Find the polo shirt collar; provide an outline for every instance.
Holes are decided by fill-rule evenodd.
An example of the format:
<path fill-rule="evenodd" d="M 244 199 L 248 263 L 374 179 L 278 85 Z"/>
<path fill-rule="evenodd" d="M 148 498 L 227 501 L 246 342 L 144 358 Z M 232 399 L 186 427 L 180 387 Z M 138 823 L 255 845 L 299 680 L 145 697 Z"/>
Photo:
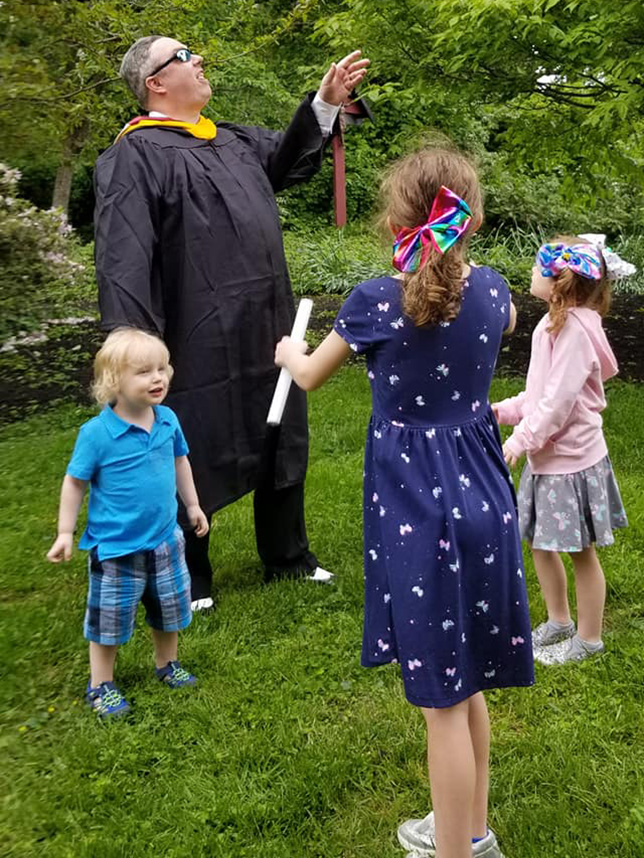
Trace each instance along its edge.
<path fill-rule="evenodd" d="M 115 413 L 111 405 L 107 404 L 102 410 L 99 416 L 114 439 L 122 436 L 133 428 L 139 428 L 124 420 Z M 155 414 L 155 423 L 162 423 L 169 424 L 172 422 L 167 415 L 160 411 L 156 406 L 152 406 Z"/>

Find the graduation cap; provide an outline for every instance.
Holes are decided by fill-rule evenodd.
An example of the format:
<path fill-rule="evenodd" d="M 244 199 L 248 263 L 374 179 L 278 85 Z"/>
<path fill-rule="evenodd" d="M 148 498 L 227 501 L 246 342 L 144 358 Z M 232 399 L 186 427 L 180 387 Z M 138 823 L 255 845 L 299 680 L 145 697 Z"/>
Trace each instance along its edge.
<path fill-rule="evenodd" d="M 350 96 L 350 101 L 344 105 L 343 111 L 346 126 L 361 125 L 365 120 L 374 121 L 373 113 L 365 99 L 358 97 L 354 90 Z"/>

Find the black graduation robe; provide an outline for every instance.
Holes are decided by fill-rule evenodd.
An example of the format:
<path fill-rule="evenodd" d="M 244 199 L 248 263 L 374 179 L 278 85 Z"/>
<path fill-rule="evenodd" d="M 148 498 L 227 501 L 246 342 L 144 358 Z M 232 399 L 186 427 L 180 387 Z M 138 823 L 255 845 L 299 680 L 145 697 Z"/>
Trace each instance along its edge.
<path fill-rule="evenodd" d="M 190 447 L 190 457 L 202 509 L 209 514 L 255 488 L 258 480 L 266 431 L 266 418 L 278 373 L 273 363 L 275 343 L 292 328 L 294 306 L 274 192 L 309 178 L 320 166 L 325 141 L 308 97 L 299 107 L 285 132 L 220 123 L 214 140 L 199 140 L 181 129 L 161 127 L 135 129 L 103 153 L 96 163 L 95 255 L 102 329 L 109 330 L 124 324 L 160 334 L 168 345 L 175 373 L 166 403 L 177 413 Z M 275 462 L 275 488 L 304 482 L 307 461 L 308 438 L 305 395 L 293 385 L 283 420 Z"/>

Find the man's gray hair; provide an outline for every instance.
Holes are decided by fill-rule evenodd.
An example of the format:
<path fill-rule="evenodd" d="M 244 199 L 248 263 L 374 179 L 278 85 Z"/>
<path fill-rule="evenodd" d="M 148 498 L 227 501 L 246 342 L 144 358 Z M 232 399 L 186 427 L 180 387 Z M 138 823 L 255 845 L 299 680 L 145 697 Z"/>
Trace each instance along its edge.
<path fill-rule="evenodd" d="M 124 56 L 121 64 L 119 73 L 134 95 L 141 107 L 147 108 L 148 90 L 145 84 L 145 80 L 150 74 L 153 69 L 150 68 L 150 51 L 153 43 L 164 37 L 157 35 L 153 35 L 139 38 L 128 50 Z"/>

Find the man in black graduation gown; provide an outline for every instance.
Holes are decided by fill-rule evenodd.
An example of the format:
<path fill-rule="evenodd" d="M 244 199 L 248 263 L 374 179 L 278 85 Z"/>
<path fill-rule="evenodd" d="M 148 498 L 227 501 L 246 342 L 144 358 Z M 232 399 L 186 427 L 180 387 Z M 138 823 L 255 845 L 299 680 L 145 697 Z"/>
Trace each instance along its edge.
<path fill-rule="evenodd" d="M 202 58 L 174 39 L 153 36 L 137 40 L 124 57 L 121 73 L 148 115 L 132 120 L 96 163 L 96 264 L 102 327 L 133 326 L 157 333 L 167 342 L 175 372 L 167 403 L 177 412 L 190 447 L 190 457 L 202 508 L 208 515 L 253 490 L 257 548 L 269 576 L 289 572 L 324 581 L 331 578 L 309 550 L 304 518 L 303 487 L 307 462 L 308 438 L 305 395 L 292 386 L 276 449 L 267 454 L 266 417 L 278 374 L 272 359 L 276 342 L 291 329 L 294 307 L 274 193 L 312 176 L 321 164 L 322 152 L 340 106 L 363 77 L 368 63 L 356 51 L 328 70 L 315 97 L 306 97 L 284 133 L 211 121 L 200 115 L 212 92 L 202 69 Z M 211 607 L 211 572 L 207 540 L 186 532 L 186 556 L 192 579 L 193 608 Z"/>

